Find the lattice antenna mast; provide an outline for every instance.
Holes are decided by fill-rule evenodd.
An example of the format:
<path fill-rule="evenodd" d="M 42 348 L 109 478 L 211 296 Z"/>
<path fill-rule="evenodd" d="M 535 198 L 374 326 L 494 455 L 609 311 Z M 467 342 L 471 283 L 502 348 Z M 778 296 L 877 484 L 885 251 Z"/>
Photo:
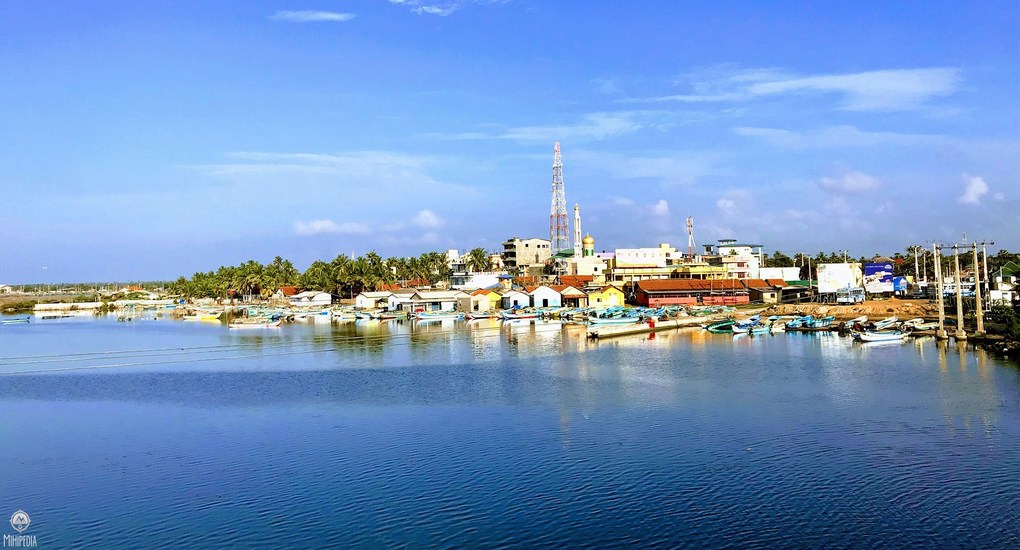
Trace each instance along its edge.
<path fill-rule="evenodd" d="M 690 259 L 693 260 L 694 256 L 695 243 L 693 231 L 693 217 L 689 216 L 686 221 L 687 225 L 688 237 L 688 254 Z"/>
<path fill-rule="evenodd" d="M 554 145 L 554 154 L 552 188 L 552 197 L 550 219 L 550 230 L 551 252 L 555 254 L 567 248 L 569 240 L 567 222 L 566 206 L 560 149 L 560 145 L 558 141 Z"/>

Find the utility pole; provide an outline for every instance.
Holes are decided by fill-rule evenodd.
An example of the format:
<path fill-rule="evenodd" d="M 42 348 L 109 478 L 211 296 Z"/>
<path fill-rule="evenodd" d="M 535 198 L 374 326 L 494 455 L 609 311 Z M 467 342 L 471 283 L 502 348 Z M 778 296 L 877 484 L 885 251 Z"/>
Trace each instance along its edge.
<path fill-rule="evenodd" d="M 941 259 L 941 246 L 937 243 L 933 243 L 934 259 L 935 279 L 937 295 L 938 311 L 938 320 L 939 324 L 936 333 L 936 338 L 942 340 L 948 339 L 948 335 L 945 329 L 944 296 L 942 275 L 940 257 Z"/>
<path fill-rule="evenodd" d="M 954 254 L 955 280 L 957 319 L 957 329 L 954 336 L 957 341 L 963 341 L 967 339 L 964 329 L 964 320 L 962 298 L 962 290 L 959 261 L 959 245 L 953 244 Z"/>
<path fill-rule="evenodd" d="M 983 257 L 984 261 L 983 268 L 983 277 L 986 291 L 984 295 L 986 302 L 985 310 L 990 312 L 990 298 L 991 282 L 988 275 L 987 266 L 987 245 L 995 245 L 994 241 L 988 242 L 982 241 L 981 243 L 983 251 Z"/>
<path fill-rule="evenodd" d="M 980 276 L 980 271 L 978 261 L 978 243 L 974 241 L 973 246 L 974 278 L 975 296 L 976 331 L 976 335 L 981 336 L 984 334 L 983 319 L 983 307 L 981 287 Z"/>
<path fill-rule="evenodd" d="M 915 271 L 915 284 L 920 281 L 919 276 L 918 254 L 919 246 L 916 245 L 912 248 L 914 249 Z"/>

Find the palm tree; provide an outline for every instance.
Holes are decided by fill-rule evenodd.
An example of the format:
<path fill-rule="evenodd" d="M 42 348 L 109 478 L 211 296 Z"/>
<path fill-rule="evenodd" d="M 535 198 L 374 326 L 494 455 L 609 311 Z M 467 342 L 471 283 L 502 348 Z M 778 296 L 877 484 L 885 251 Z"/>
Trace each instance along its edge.
<path fill-rule="evenodd" d="M 491 260 L 490 260 L 487 252 L 482 248 L 478 247 L 471 250 L 466 256 L 467 260 L 466 261 L 469 271 L 486 271 L 491 269 Z"/>

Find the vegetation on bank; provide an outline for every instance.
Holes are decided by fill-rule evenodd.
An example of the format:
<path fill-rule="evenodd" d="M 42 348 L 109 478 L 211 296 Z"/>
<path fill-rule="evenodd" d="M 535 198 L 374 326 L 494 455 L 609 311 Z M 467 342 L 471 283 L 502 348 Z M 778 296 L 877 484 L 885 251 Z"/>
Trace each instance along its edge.
<path fill-rule="evenodd" d="M 181 277 L 166 286 L 170 293 L 189 298 L 212 297 L 225 297 L 232 291 L 242 296 L 268 297 L 281 287 L 296 286 L 306 290 L 320 290 L 340 296 L 352 297 L 365 290 L 374 290 L 378 285 L 414 280 L 434 282 L 449 279 L 451 272 L 445 252 L 429 252 L 409 258 L 393 257 L 384 259 L 374 251 L 354 258 L 341 254 L 329 262 L 316 260 L 303 272 L 299 272 L 290 261 L 278 256 L 271 262 L 264 265 L 254 260 L 250 260 L 238 266 L 222 266 L 215 271 L 197 272 L 190 278 Z M 470 271 L 484 271 L 492 268 L 487 253 L 483 248 L 474 248 L 465 257 L 466 268 Z"/>

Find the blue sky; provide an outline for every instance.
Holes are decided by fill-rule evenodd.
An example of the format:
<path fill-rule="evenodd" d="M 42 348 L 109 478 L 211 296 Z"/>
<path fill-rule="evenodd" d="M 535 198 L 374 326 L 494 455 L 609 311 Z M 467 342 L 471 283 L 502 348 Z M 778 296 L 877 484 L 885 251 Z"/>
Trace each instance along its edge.
<path fill-rule="evenodd" d="M 553 141 L 562 142 L 567 205 L 581 204 L 584 230 L 597 238 L 596 249 L 686 243 L 685 218 L 693 215 L 698 244 L 731 237 L 788 253 L 847 250 L 854 256 L 893 252 L 936 239 L 986 238 L 1014 251 L 1020 248 L 1020 14 L 1017 2 L 611 2 L 352 0 L 332 2 L 9 2 L 0 4 L 0 240 L 0 282 L 159 279 L 282 254 L 303 270 L 312 260 L 375 250 L 385 257 L 445 249 L 496 248 L 509 236 L 548 236 Z"/>

